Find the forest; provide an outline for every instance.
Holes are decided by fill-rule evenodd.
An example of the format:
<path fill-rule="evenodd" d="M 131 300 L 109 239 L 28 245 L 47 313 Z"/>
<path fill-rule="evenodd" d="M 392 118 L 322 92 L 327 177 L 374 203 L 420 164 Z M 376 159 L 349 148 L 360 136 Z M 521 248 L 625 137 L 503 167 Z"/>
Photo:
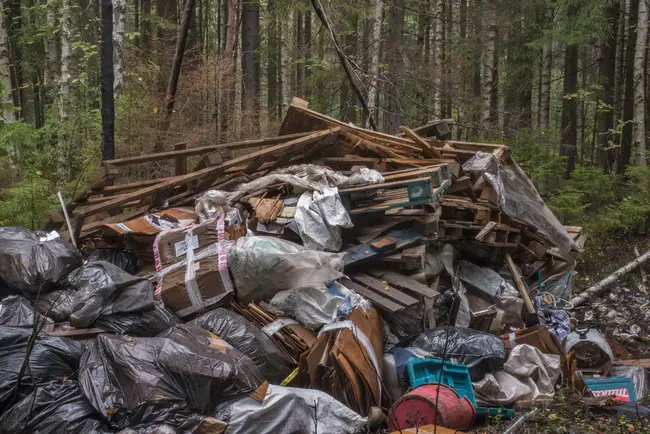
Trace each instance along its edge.
<path fill-rule="evenodd" d="M 401 125 L 418 126 L 432 119 L 447 119 L 457 140 L 507 144 L 551 208 L 565 224 L 583 225 L 591 234 L 645 233 L 650 225 L 650 172 L 647 168 L 646 147 L 650 116 L 648 69 L 648 0 L 291 0 L 3 0 L 0 33 L 0 83 L 2 90 L 2 124 L 0 128 L 0 224 L 38 228 L 58 207 L 57 190 L 70 200 L 99 177 L 100 160 L 173 149 L 174 143 L 187 142 L 189 148 L 274 135 L 293 96 L 308 100 L 311 108 L 347 122 L 387 132 L 397 132 Z M 132 180 L 146 179 L 152 173 L 173 173 L 173 166 L 143 165 L 133 169 Z M 106 118 L 109 100 L 114 109 L 114 123 Z"/>

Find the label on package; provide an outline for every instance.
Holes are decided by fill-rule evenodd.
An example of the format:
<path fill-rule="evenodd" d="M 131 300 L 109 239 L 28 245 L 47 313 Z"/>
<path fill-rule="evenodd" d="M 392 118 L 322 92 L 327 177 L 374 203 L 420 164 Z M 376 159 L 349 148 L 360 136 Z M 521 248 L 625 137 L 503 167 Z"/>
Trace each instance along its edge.
<path fill-rule="evenodd" d="M 175 244 L 175 253 L 176 257 L 183 256 L 187 253 L 188 247 L 187 241 L 183 240 L 176 243 Z M 198 248 L 199 246 L 199 242 L 198 237 L 197 235 L 193 235 L 191 239 L 191 247 L 193 250 Z"/>

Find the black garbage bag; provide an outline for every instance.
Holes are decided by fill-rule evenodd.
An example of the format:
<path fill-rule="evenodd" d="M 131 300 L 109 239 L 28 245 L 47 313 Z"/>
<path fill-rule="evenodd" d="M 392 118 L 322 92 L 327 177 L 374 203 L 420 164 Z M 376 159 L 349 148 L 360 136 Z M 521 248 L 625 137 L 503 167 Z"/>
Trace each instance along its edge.
<path fill-rule="evenodd" d="M 193 320 L 189 324 L 195 325 L 211 332 L 223 339 L 235 348 L 250 358 L 266 378 L 273 384 L 280 384 L 291 372 L 291 362 L 287 355 L 264 332 L 242 316 L 238 314 L 223 308 L 217 308 L 200 316 Z"/>
<path fill-rule="evenodd" d="M 85 328 L 91 326 L 99 316 L 120 313 L 137 313 L 149 311 L 155 309 L 153 294 L 153 288 L 150 282 L 146 279 L 130 275 L 118 267 L 106 261 L 88 262 L 70 274 L 68 280 L 70 288 L 76 291 L 72 312 L 70 316 L 70 323 L 77 328 Z"/>
<path fill-rule="evenodd" d="M 469 370 L 472 381 L 478 381 L 488 374 L 501 370 L 506 359 L 506 355 L 504 342 L 498 337 L 494 335 L 462 327 L 443 327 L 423 332 L 411 343 L 411 347 L 416 347 L 428 352 L 437 357 L 442 358 L 444 352 L 446 360 L 466 365 Z"/>
<path fill-rule="evenodd" d="M 217 405 L 225 401 L 248 395 L 262 400 L 268 384 L 250 359 L 213 334 L 197 327 L 179 324 L 155 338 L 133 338 L 114 335 L 100 335 L 87 350 L 82 359 L 79 372 L 79 379 L 84 393 L 98 412 L 108 421 L 111 427 L 119 429 L 150 424 L 166 424 L 182 430 L 189 417 L 196 414 L 210 416 L 214 413 Z"/>
<path fill-rule="evenodd" d="M 35 311 L 30 302 L 25 298 L 18 296 L 9 296 L 0 301 L 0 325 L 15 327 L 23 327 L 30 328 L 34 326 L 34 319 L 39 324 L 43 319 L 42 315 Z M 52 320 L 46 319 L 47 322 L 52 323 Z"/>
<path fill-rule="evenodd" d="M 37 337 L 29 358 L 29 369 L 25 370 L 19 386 L 19 392 L 21 396 L 33 389 L 33 382 L 39 383 L 58 378 L 71 377 L 78 371 L 79 362 L 84 351 L 83 345 L 79 342 L 64 338 L 51 336 L 41 333 Z M 18 376 L 25 357 L 31 333 L 31 329 L 0 326 L 0 415 L 5 410 L 11 397 L 18 380 Z"/>
<path fill-rule="evenodd" d="M 112 249 L 99 249 L 92 252 L 86 257 L 87 262 L 105 261 L 113 264 L 130 274 L 136 274 L 137 270 L 137 263 L 138 259 L 135 253 L 118 249 Z"/>
<path fill-rule="evenodd" d="M 73 434 L 106 433 L 101 417 L 83 394 L 77 381 L 69 380 L 57 380 L 40 385 L 30 394 L 18 402 L 0 417 L 0 431 L 4 434 L 58 434 L 62 433 Z"/>
<path fill-rule="evenodd" d="M 397 312 L 390 313 L 386 312 L 382 312 L 382 317 L 388 324 L 392 333 L 398 338 L 400 343 L 404 343 L 417 336 L 424 331 L 424 304 L 418 303 L 405 308 Z"/>
<path fill-rule="evenodd" d="M 46 294 L 40 294 L 39 299 L 34 298 L 32 299 L 35 304 L 38 311 L 42 314 L 47 316 L 56 322 L 64 322 L 68 320 L 72 312 L 74 302 L 75 292 L 71 290 L 56 290 Z"/>
<path fill-rule="evenodd" d="M 117 314 L 101 316 L 95 321 L 93 325 L 104 330 L 113 332 L 119 334 L 141 337 L 152 337 L 156 336 L 169 328 L 182 322 L 174 313 L 167 309 L 161 304 L 157 303 L 154 310 L 142 313 L 134 314 Z"/>
<path fill-rule="evenodd" d="M 81 255 L 75 246 L 58 238 L 46 241 L 47 233 L 40 231 L 33 232 L 22 228 L 10 227 L 0 227 L 0 283 L 15 291 L 19 291 L 25 294 L 33 294 L 49 292 L 64 285 L 66 276 L 81 264 Z"/>

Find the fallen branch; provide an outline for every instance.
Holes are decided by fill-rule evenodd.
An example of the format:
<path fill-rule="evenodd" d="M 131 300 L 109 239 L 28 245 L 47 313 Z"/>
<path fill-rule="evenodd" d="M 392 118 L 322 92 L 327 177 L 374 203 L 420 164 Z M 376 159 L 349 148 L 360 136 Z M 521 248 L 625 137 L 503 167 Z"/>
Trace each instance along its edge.
<path fill-rule="evenodd" d="M 622 277 L 625 276 L 636 269 L 641 265 L 650 260 L 650 250 L 638 258 L 619 269 L 596 284 L 586 290 L 574 298 L 571 302 L 571 304 L 574 308 L 584 303 L 588 299 L 595 295 L 599 294 L 612 284 Z"/>

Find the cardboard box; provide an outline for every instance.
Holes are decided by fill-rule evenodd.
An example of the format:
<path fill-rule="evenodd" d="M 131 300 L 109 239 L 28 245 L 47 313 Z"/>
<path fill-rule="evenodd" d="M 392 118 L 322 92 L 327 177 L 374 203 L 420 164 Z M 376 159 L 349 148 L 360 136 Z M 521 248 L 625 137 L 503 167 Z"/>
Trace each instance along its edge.
<path fill-rule="evenodd" d="M 193 277 L 188 280 L 186 278 L 188 265 L 177 267 L 159 279 L 160 293 L 164 304 L 179 316 L 184 317 L 219 305 L 233 290 L 232 284 L 227 269 L 219 270 L 219 260 L 217 255 L 210 255 L 196 261 L 189 265 L 193 271 Z"/>

